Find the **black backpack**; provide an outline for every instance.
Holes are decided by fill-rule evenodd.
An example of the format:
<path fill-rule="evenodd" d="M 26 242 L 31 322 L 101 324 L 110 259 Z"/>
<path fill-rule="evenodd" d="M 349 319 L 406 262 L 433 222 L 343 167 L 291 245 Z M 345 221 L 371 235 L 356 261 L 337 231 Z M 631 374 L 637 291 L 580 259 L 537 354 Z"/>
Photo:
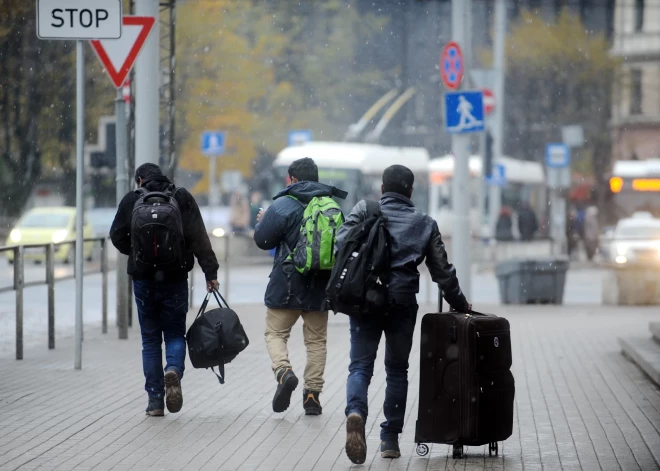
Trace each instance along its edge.
<path fill-rule="evenodd" d="M 220 383 L 224 384 L 225 374 L 224 365 L 230 362 L 249 345 L 249 341 L 237 314 L 230 308 L 224 298 L 218 293 L 213 290 L 213 294 L 220 307 L 205 312 L 210 296 L 209 292 L 205 298 L 195 320 L 189 329 L 186 336 L 190 359 L 194 368 L 211 368 L 216 375 Z M 217 366 L 220 374 L 215 373 L 214 366 Z M 221 299 L 226 307 L 222 307 Z"/>
<path fill-rule="evenodd" d="M 349 315 L 358 315 L 386 313 L 388 300 L 388 288 L 390 276 L 390 237 L 385 225 L 387 219 L 380 211 L 379 201 L 367 201 L 367 218 L 350 229 L 337 255 L 326 290 L 328 306 L 331 310 Z"/>
<path fill-rule="evenodd" d="M 136 267 L 140 271 L 173 271 L 185 269 L 185 242 L 181 212 L 178 203 L 174 197 L 177 191 L 173 185 L 165 192 L 151 192 L 143 188 L 136 190 L 139 198 L 135 204 L 132 215 L 131 234 L 131 255 Z"/>

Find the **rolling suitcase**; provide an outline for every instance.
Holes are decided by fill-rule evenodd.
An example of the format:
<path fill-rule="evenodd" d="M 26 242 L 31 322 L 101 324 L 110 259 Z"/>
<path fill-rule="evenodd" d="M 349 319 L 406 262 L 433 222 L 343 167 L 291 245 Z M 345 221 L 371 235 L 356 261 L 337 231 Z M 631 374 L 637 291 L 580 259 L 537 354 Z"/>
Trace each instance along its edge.
<path fill-rule="evenodd" d="M 453 444 L 453 458 L 463 458 L 463 447 L 489 444 L 489 455 L 498 454 L 498 442 L 506 439 L 512 434 L 515 387 L 514 379 L 510 370 L 512 361 L 509 321 L 491 314 L 447 312 L 424 315 L 421 325 L 420 377 L 419 406 L 415 439 L 418 455 L 425 456 L 429 450 L 427 443 Z M 440 311 L 442 311 L 442 302 L 440 297 Z"/>

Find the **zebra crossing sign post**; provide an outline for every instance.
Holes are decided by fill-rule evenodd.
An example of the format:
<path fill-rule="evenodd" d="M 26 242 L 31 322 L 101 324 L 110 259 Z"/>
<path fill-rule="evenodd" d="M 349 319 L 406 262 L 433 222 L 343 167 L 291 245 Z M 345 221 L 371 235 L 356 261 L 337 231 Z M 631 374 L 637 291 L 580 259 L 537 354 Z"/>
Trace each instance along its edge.
<path fill-rule="evenodd" d="M 461 91 L 463 92 L 445 93 L 445 122 L 447 132 L 458 134 L 474 132 L 481 132 L 485 130 L 485 117 L 482 91 Z"/>

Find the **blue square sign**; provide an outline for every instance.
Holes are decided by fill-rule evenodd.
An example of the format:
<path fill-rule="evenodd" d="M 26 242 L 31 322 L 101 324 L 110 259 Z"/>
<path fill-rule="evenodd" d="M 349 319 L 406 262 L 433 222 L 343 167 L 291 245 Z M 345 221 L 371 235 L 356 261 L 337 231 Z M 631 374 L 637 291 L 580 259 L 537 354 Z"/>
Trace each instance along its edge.
<path fill-rule="evenodd" d="M 560 143 L 551 143 L 547 144 L 546 151 L 546 163 L 547 167 L 554 168 L 567 168 L 570 164 L 570 151 L 568 146 L 564 144 Z"/>
<path fill-rule="evenodd" d="M 460 133 L 479 132 L 485 130 L 485 122 L 483 100 L 483 93 L 480 91 L 462 91 L 464 92 L 445 93 L 445 120 L 447 133 Z"/>
<path fill-rule="evenodd" d="M 223 132 L 219 131 L 206 131 L 202 133 L 201 146 L 201 150 L 204 155 L 209 156 L 219 156 L 224 154 L 225 147 L 224 145 L 225 137 Z"/>
<path fill-rule="evenodd" d="M 293 130 L 289 132 L 288 139 L 288 146 L 292 146 L 299 145 L 312 141 L 312 134 L 311 130 Z"/>
<path fill-rule="evenodd" d="M 487 181 L 490 185 L 503 187 L 507 185 L 506 172 L 506 167 L 502 164 L 493 164 L 492 175 L 487 177 Z"/>

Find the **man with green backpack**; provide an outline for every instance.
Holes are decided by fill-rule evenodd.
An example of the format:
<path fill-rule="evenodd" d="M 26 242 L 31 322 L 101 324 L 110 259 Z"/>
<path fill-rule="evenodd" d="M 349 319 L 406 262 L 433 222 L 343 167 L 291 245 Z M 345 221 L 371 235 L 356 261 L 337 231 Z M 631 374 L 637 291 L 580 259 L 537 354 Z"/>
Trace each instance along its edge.
<path fill-rule="evenodd" d="M 325 307 L 325 290 L 335 259 L 335 246 L 337 233 L 344 220 L 340 207 L 331 197 L 346 198 L 348 193 L 318 182 L 318 169 L 311 157 L 293 161 L 288 170 L 291 184 L 274 197 L 274 202 L 265 213 L 261 211 L 257 217 L 258 222 L 254 234 L 254 239 L 258 247 L 265 250 L 277 249 L 265 297 L 265 304 L 267 308 L 265 338 L 277 384 L 277 388 L 273 400 L 273 412 L 283 412 L 289 407 L 291 395 L 299 383 L 288 357 L 287 344 L 291 330 L 299 318 L 303 318 L 303 332 L 307 353 L 307 362 L 304 372 L 303 406 L 307 415 L 319 415 L 322 411 L 319 396 L 323 389 L 326 352 L 328 312 Z"/>

